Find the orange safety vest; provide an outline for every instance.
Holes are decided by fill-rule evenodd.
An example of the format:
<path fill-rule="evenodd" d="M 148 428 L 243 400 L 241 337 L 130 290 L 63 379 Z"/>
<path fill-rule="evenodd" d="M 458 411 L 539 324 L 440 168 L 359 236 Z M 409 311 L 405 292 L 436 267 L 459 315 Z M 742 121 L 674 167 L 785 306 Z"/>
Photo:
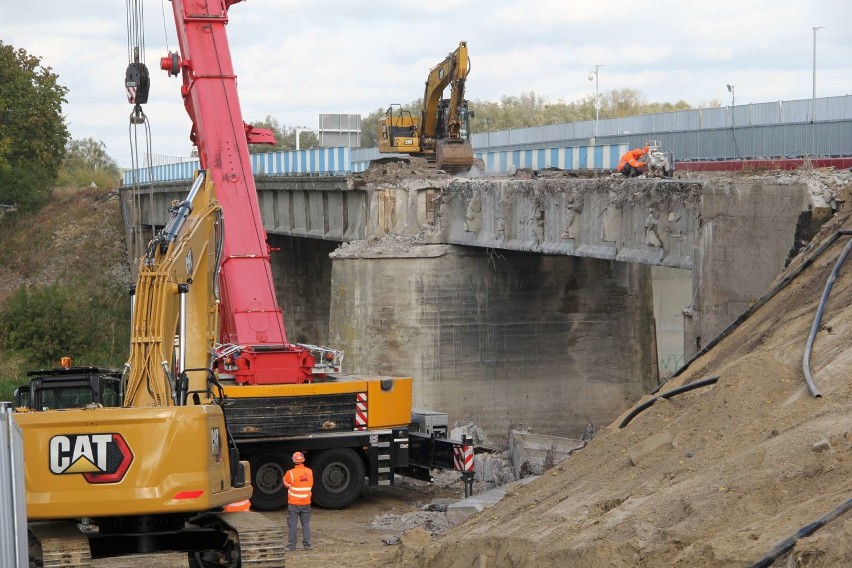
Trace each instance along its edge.
<path fill-rule="evenodd" d="M 645 166 L 645 163 L 638 160 L 646 153 L 641 149 L 635 149 L 627 152 L 621 156 L 617 167 L 617 171 L 621 171 L 626 163 L 628 163 L 633 167 L 640 168 Z"/>
<path fill-rule="evenodd" d="M 288 504 L 299 505 L 310 505 L 311 501 L 311 491 L 313 483 L 313 471 L 302 464 L 296 464 L 295 467 L 287 471 L 284 476 L 283 481 L 284 485 L 288 488 Z"/>

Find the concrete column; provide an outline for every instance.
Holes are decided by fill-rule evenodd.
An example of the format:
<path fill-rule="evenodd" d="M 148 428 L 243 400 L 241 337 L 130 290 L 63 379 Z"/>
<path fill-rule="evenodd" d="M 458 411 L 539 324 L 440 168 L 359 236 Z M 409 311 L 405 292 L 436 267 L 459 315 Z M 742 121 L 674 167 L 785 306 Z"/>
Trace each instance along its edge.
<path fill-rule="evenodd" d="M 331 271 L 332 265 L 329 255 L 339 244 L 337 242 L 306 238 L 290 237 L 268 234 L 268 240 L 271 247 L 279 249 L 270 254 L 277 299 L 282 310 L 288 342 L 335 346 L 328 343 Z"/>
<path fill-rule="evenodd" d="M 685 310 L 684 331 L 684 354 L 689 358 L 719 334 L 768 289 L 790 260 L 831 214 L 831 209 L 811 195 L 808 186 L 800 183 L 788 184 L 768 183 L 764 180 L 707 184 L 702 195 L 699 235 L 695 247 L 693 277 L 693 304 Z"/>
<path fill-rule="evenodd" d="M 656 266 L 652 266 L 653 290 L 657 340 L 657 353 L 660 377 L 669 377 L 685 363 L 684 346 L 684 308 L 692 304 L 692 273 L 688 270 Z"/>
<path fill-rule="evenodd" d="M 345 364 L 350 373 L 414 376 L 414 407 L 447 412 L 453 421 L 475 421 L 493 436 L 504 437 L 510 427 L 524 425 L 539 433 L 579 437 L 587 424 L 605 425 L 657 384 L 656 354 L 650 267 L 612 261 L 441 245 L 423 245 L 381 250 L 373 246 L 347 246 L 333 253 L 330 344 L 346 351 Z"/>

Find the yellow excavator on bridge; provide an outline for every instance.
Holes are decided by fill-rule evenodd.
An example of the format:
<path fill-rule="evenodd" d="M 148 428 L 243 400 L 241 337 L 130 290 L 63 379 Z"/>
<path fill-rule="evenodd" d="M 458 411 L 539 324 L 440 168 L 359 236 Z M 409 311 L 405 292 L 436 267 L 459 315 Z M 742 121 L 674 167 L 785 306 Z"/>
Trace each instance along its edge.
<path fill-rule="evenodd" d="M 384 118 L 379 119 L 379 153 L 400 153 L 423 158 L 430 162 L 435 162 L 437 169 L 453 172 L 468 171 L 474 164 L 474 152 L 469 140 L 470 130 L 469 121 L 474 115 L 465 98 L 465 83 L 470 70 L 470 63 L 466 41 L 462 41 L 457 49 L 447 55 L 445 59 L 431 69 L 426 82 L 422 108 L 417 117 L 398 104 L 392 104 L 387 110 Z M 441 98 L 447 85 L 451 87 L 451 97 Z"/>

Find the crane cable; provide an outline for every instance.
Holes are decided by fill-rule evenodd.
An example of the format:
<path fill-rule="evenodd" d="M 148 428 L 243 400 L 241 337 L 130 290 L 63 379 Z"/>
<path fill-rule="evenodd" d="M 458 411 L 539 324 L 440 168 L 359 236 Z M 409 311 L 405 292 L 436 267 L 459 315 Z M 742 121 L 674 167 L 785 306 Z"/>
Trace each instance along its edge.
<path fill-rule="evenodd" d="M 145 170 L 148 184 L 151 184 L 151 139 L 150 124 L 142 108 L 143 104 L 147 103 L 150 81 L 145 59 L 144 11 L 142 0 L 126 0 L 127 53 L 128 65 L 125 76 L 125 87 L 127 91 L 128 102 L 134 106 L 129 118 L 129 142 L 131 154 L 132 170 L 130 183 L 133 193 L 133 233 L 135 244 L 135 252 L 138 257 L 146 239 L 142 234 L 141 213 L 141 178 L 142 169 L 139 157 L 139 139 L 138 128 L 141 124 L 144 128 L 144 142 Z M 152 188 L 149 186 L 149 202 L 152 206 Z"/>
<path fill-rule="evenodd" d="M 130 186 L 133 197 L 132 206 L 134 252 L 137 257 L 141 256 L 141 251 L 146 239 L 143 235 L 141 218 L 142 198 L 141 186 L 143 181 L 147 183 L 151 225 L 151 238 L 154 238 L 153 205 L 153 182 L 151 158 L 151 138 L 150 123 L 141 106 L 147 102 L 150 85 L 150 79 L 145 60 L 145 44 L 143 0 L 126 0 L 127 55 L 128 63 L 125 75 L 125 85 L 128 102 L 134 106 L 129 116 L 129 128 L 128 132 L 131 157 L 131 175 Z M 147 180 L 140 180 L 142 169 L 139 157 L 139 135 L 138 131 L 140 124 L 144 130 L 144 166 Z M 146 372 L 146 388 L 149 395 L 156 400 L 156 396 L 152 387 L 150 374 Z"/>

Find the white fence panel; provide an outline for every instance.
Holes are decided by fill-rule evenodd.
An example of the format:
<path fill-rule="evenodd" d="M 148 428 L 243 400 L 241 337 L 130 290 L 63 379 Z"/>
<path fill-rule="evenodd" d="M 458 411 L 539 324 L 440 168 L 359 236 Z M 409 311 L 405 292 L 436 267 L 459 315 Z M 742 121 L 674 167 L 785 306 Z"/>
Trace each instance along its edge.
<path fill-rule="evenodd" d="M 29 565 L 28 558 L 26 519 L 26 504 L 24 482 L 22 433 L 14 418 L 8 403 L 0 403 L 0 566 L 24 568 Z"/>

